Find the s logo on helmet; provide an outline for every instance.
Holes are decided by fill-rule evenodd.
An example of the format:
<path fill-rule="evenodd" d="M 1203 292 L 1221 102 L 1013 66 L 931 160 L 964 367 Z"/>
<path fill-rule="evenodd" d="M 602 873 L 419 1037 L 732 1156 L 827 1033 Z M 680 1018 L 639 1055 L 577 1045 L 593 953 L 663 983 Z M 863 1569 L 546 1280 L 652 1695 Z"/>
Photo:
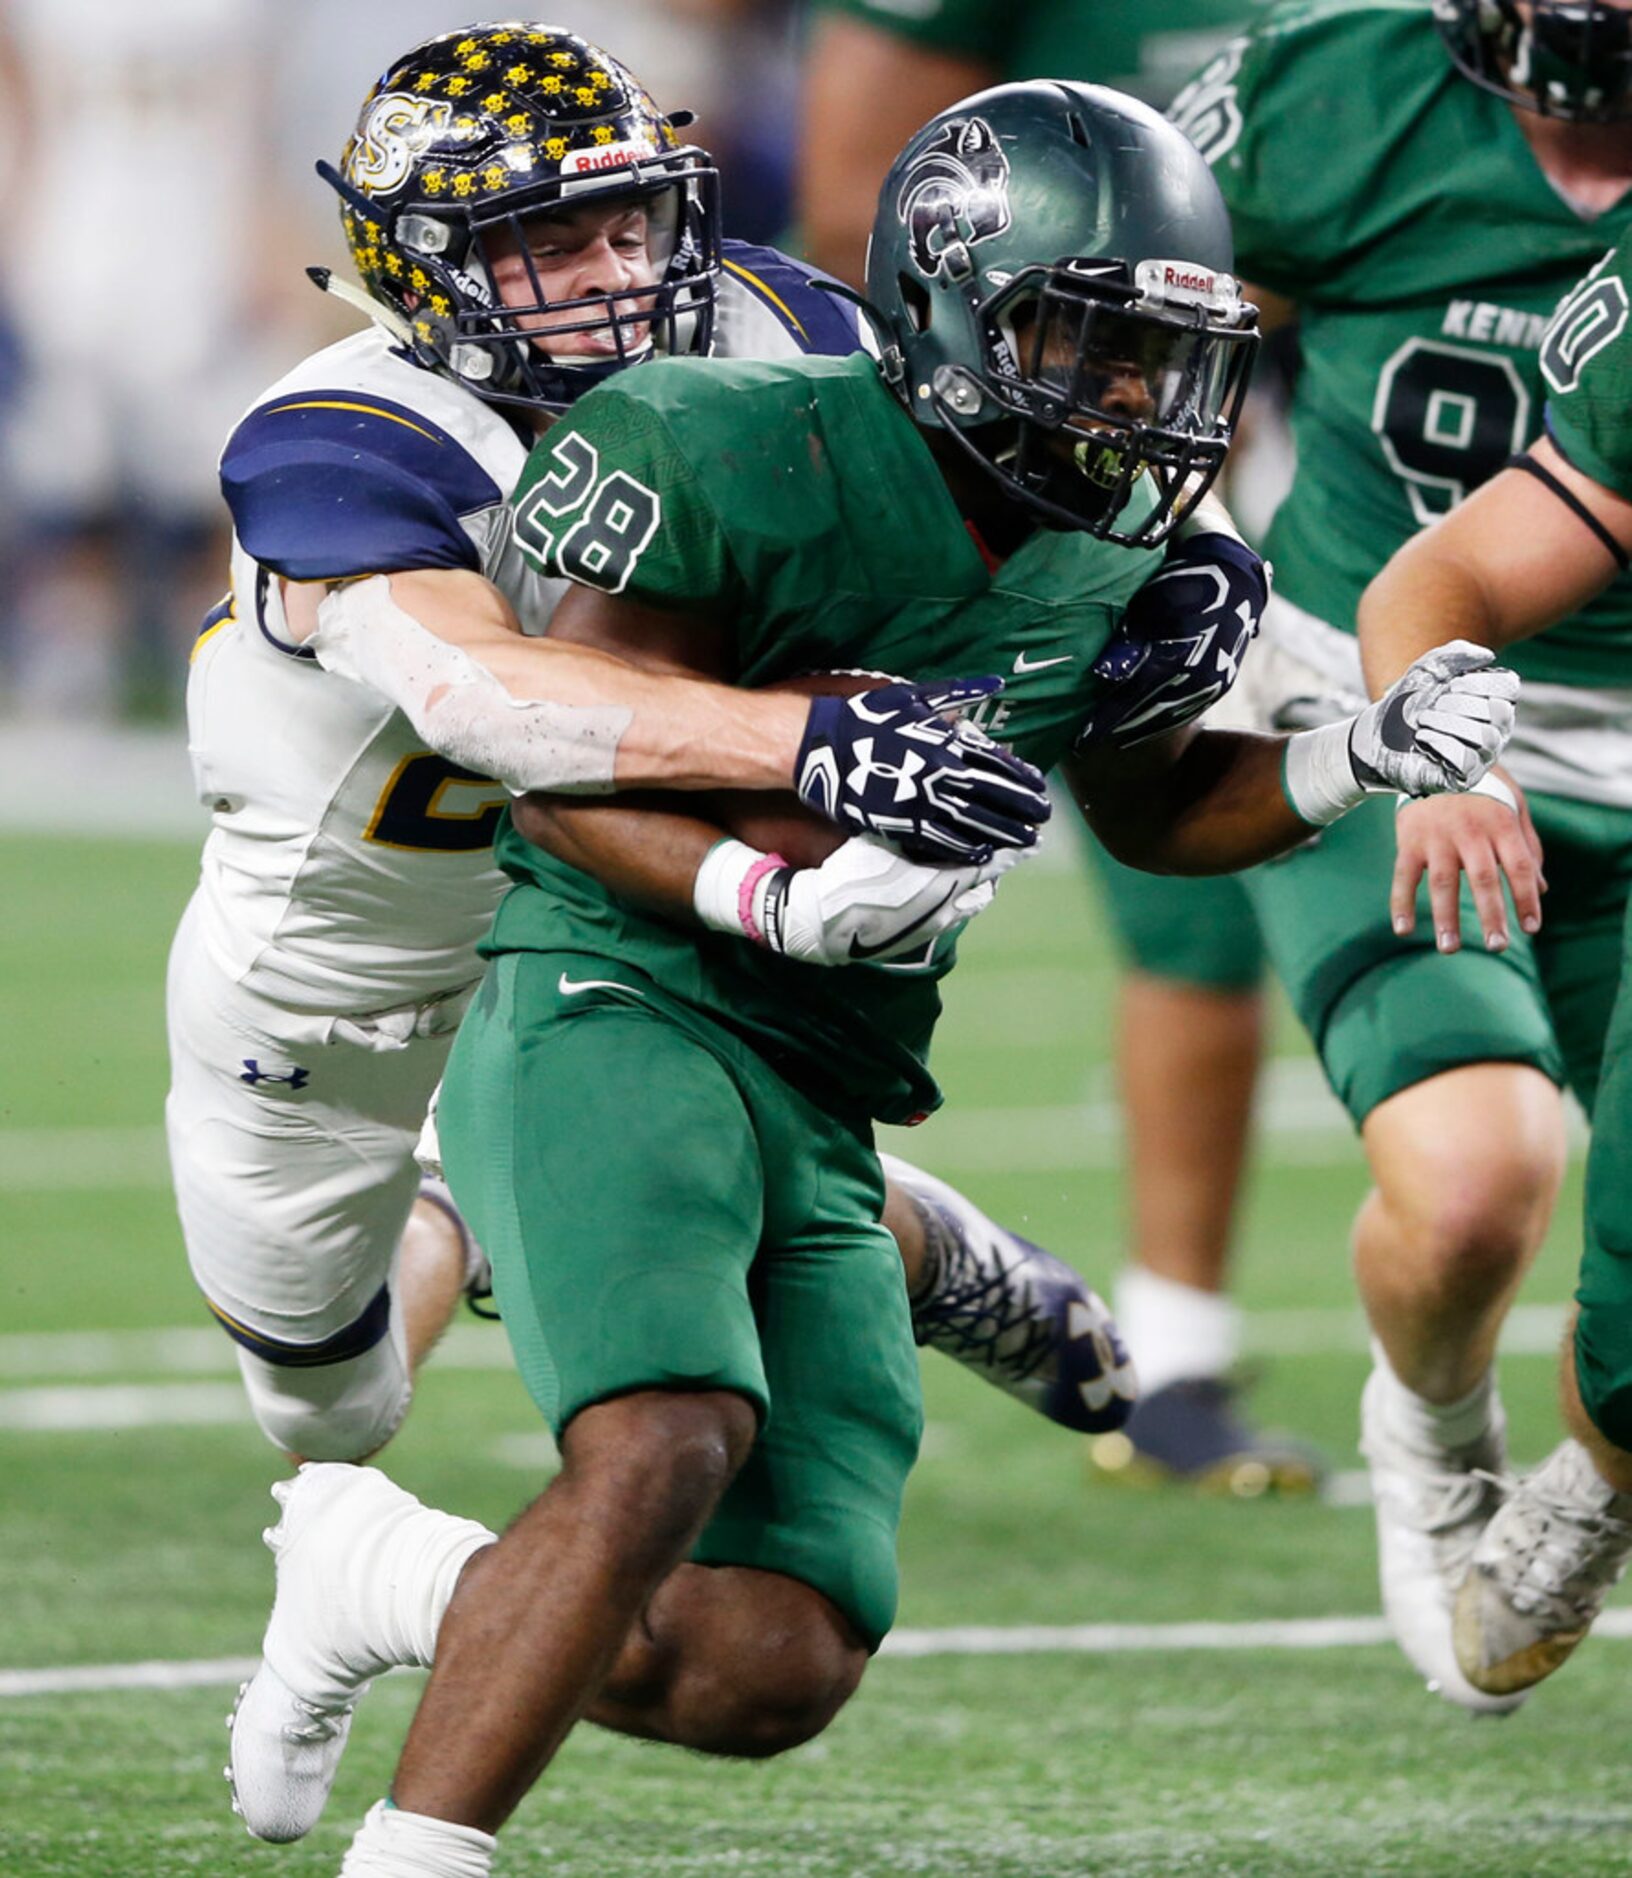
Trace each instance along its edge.
<path fill-rule="evenodd" d="M 414 160 L 427 144 L 446 131 L 452 116 L 452 106 L 445 101 L 416 97 L 406 93 L 388 93 L 376 101 L 364 118 L 346 162 L 347 180 L 369 195 L 387 194 L 399 187 L 408 175 Z"/>
<path fill-rule="evenodd" d="M 1010 225 L 1009 165 L 990 126 L 980 117 L 950 120 L 909 166 L 897 197 L 896 211 L 908 231 L 914 260 L 923 275 L 933 278 L 942 268 L 947 249 L 956 243 L 973 244 L 1005 232 Z"/>

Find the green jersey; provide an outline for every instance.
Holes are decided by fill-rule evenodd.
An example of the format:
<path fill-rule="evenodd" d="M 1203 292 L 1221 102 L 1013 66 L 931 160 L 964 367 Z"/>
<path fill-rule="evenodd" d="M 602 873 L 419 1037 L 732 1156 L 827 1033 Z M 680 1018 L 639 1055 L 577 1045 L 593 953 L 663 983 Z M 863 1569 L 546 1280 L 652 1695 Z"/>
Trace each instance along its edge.
<path fill-rule="evenodd" d="M 1544 392 L 1538 348 L 1556 303 L 1632 221 L 1632 196 L 1595 220 L 1582 218 L 1546 181 L 1508 106 L 1455 71 L 1424 0 L 1306 0 L 1280 9 L 1211 64 L 1174 104 L 1173 116 L 1208 157 L 1233 215 L 1239 275 L 1293 299 L 1300 309 L 1304 361 L 1291 412 L 1299 469 L 1265 543 L 1281 598 L 1348 632 L 1363 588 L 1402 543 L 1495 472 L 1540 429 Z M 1511 663 L 1530 679 L 1586 687 L 1624 683 L 1632 650 L 1632 580 L 1619 580 L 1577 618 L 1512 651 Z"/>
<path fill-rule="evenodd" d="M 987 709 L 984 726 L 1045 770 L 1060 758 L 1107 683 L 1091 670 L 1133 593 L 1159 562 L 1154 554 L 1040 529 L 994 571 L 970 534 L 919 431 L 864 354 L 773 363 L 678 360 L 645 365 L 590 393 L 534 449 L 517 488 L 517 540 L 541 568 L 662 606 L 693 610 L 725 631 L 738 682 L 752 687 L 805 672 L 865 668 L 907 676 L 1002 673 L 1007 688 Z M 755 1044 L 788 1078 L 828 1105 L 897 1122 L 922 1116 L 941 1100 L 925 1062 L 939 1003 L 937 983 L 954 959 L 950 940 L 914 960 L 839 968 L 796 964 L 729 935 L 683 931 L 624 904 L 589 876 L 546 855 L 506 827 L 498 859 L 518 885 L 501 906 L 488 951 L 545 950 L 611 957 Z"/>
<path fill-rule="evenodd" d="M 1270 0 L 1053 0 L 1019 9 L 997 0 L 826 0 L 827 8 L 861 18 L 894 36 L 989 65 L 998 80 L 1052 77 L 1105 84 L 1165 106 L 1189 75 Z"/>
<path fill-rule="evenodd" d="M 1632 235 L 1627 235 L 1560 305 L 1543 342 L 1540 363 L 1549 394 L 1546 410 L 1546 431 L 1574 467 L 1620 496 L 1632 501 L 1632 324 Z M 1620 682 L 1632 685 L 1632 665 L 1629 661 Z"/>

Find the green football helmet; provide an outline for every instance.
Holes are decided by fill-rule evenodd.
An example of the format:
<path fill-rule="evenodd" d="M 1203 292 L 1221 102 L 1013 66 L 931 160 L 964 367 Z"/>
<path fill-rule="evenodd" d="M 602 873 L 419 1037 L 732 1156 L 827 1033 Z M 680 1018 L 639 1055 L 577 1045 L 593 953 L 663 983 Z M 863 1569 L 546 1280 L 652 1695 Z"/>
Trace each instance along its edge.
<path fill-rule="evenodd" d="M 880 339 L 884 374 L 919 424 L 946 432 L 976 464 L 1050 524 L 1141 547 L 1161 541 L 1219 473 L 1238 416 L 1256 344 L 1256 309 L 1240 298 L 1227 210 L 1206 163 L 1181 133 L 1143 103 L 1102 86 L 1035 80 L 989 88 L 940 113 L 909 142 L 885 176 L 868 252 L 867 296 Z"/>

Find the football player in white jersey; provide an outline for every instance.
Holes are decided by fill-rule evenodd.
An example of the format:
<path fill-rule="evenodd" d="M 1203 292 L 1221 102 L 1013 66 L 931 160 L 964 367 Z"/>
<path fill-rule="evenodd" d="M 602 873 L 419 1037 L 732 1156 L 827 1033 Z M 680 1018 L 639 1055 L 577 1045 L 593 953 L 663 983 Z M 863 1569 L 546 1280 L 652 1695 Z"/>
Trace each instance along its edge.
<path fill-rule="evenodd" d="M 1047 806 L 1034 772 L 935 714 L 946 693 L 893 685 L 856 700 L 756 697 L 635 668 L 538 637 L 559 595 L 512 550 L 507 499 L 535 433 L 591 384 L 652 354 L 711 350 L 755 357 L 856 349 L 854 314 L 784 256 L 719 240 L 714 169 L 621 65 L 571 33 L 519 23 L 443 35 L 397 61 L 371 93 L 333 184 L 375 325 L 301 363 L 250 409 L 226 443 L 220 476 L 235 528 L 231 594 L 199 637 L 187 697 L 198 792 L 213 816 L 199 885 L 175 940 L 168 979 L 172 1077 L 167 1119 L 178 1206 L 194 1275 L 236 1351 L 260 1428 L 293 1458 L 360 1460 L 388 1441 L 407 1409 L 414 1370 L 456 1304 L 470 1253 L 446 1195 L 416 1196 L 415 1137 L 480 966 L 475 949 L 505 885 L 488 852 L 508 789 L 791 784 L 849 829 L 891 832 L 918 860 L 858 839 L 801 876 L 804 910 L 783 939 L 814 959 L 911 928 L 915 942 L 989 899 L 993 848 L 1028 845 Z M 905 1170 L 890 1209 L 921 1304 L 920 1333 L 1068 1426 L 1106 1427 L 1124 1414 L 1132 1385 L 1104 1309 L 1070 1269 L 998 1229 L 952 1191 Z M 577 553 L 598 570 L 632 522 L 611 478 L 593 494 L 562 490 Z M 931 785 L 901 808 L 896 780 L 904 763 Z"/>

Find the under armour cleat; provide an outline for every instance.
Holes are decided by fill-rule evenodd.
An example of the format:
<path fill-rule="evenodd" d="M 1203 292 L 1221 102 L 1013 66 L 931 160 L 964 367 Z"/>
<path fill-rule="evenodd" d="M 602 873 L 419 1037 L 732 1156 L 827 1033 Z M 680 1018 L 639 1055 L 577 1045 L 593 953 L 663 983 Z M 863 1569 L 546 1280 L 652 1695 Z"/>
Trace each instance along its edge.
<path fill-rule="evenodd" d="M 1382 1604 L 1396 1641 L 1433 1693 L 1475 1713 L 1502 1714 L 1518 1706 L 1523 1694 L 1491 1694 L 1475 1686 L 1460 1670 L 1452 1638 L 1452 1609 L 1480 1537 L 1496 1508 L 1499 1490 L 1492 1476 L 1500 1472 L 1505 1454 L 1505 1424 L 1500 1405 L 1493 1403 L 1492 1423 L 1480 1439 L 1463 1447 L 1426 1451 L 1400 1440 L 1387 1425 L 1384 1413 L 1385 1379 L 1375 1370 L 1366 1384 L 1361 1403 L 1361 1449 L 1369 1465 L 1376 1519 Z"/>
<path fill-rule="evenodd" d="M 1619 1493 L 1602 1480 L 1583 1445 L 1567 1439 L 1537 1469 L 1504 1487 L 1508 1496 L 1479 1537 L 1454 1607 L 1454 1646 L 1459 1668 L 1474 1687 L 1495 1697 L 1514 1697 L 1557 1670 L 1587 1634 L 1609 1590 L 1621 1577 L 1632 1554 L 1632 1494 Z"/>
<path fill-rule="evenodd" d="M 1136 1486 L 1182 1486 L 1199 1493 L 1250 1500 L 1268 1495 L 1297 1496 L 1315 1492 L 1326 1469 L 1317 1451 L 1292 1437 L 1255 1428 L 1237 1412 L 1238 1385 L 1225 1379 L 1201 1377 L 1174 1381 L 1140 1398 L 1124 1430 L 1098 1437 L 1089 1448 L 1092 1466 L 1105 1478 Z"/>
<path fill-rule="evenodd" d="M 942 1352 L 1050 1420 L 1081 1434 L 1121 1427 L 1138 1396 L 1132 1364 L 1108 1307 L 1070 1266 L 1047 1251 L 995 1224 L 949 1185 L 893 1162 L 890 1173 L 916 1200 L 933 1243 L 934 1278 L 926 1294 L 912 1301 L 913 1330 L 918 1344 Z"/>
<path fill-rule="evenodd" d="M 293 1479 L 276 1483 L 271 1491 L 283 1508 L 279 1523 L 262 1535 L 276 1559 L 277 1585 L 258 1671 L 241 1689 L 229 1721 L 233 1807 L 256 1838 L 279 1843 L 301 1838 L 322 1815 L 347 1739 L 354 1709 L 375 1676 L 391 1666 L 361 1643 L 343 1566 L 360 1526 L 410 1497 L 374 1469 L 340 1463 L 307 1463 Z"/>

